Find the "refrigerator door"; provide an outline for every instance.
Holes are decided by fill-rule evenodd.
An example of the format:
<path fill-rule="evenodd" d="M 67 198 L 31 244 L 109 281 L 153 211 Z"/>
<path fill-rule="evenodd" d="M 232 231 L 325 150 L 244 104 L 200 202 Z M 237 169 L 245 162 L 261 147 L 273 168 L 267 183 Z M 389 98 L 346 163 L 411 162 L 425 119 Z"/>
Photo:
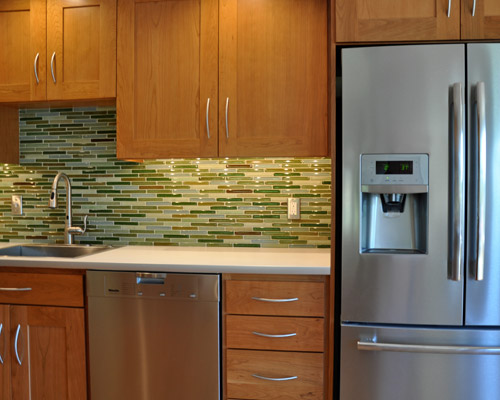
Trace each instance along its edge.
<path fill-rule="evenodd" d="M 454 281 L 450 260 L 453 216 L 448 207 L 457 196 L 449 196 L 453 189 L 452 180 L 453 162 L 452 143 L 458 124 L 457 101 L 452 100 L 465 91 L 465 45 L 412 45 L 343 49 L 342 54 L 342 122 L 343 127 L 342 236 L 342 296 L 341 317 L 342 321 L 381 323 L 444 325 L 463 325 L 463 278 Z M 363 211 L 360 177 L 360 163 L 363 154 L 392 154 L 428 154 L 428 184 L 425 238 L 425 251 L 415 254 L 388 251 L 384 253 L 362 252 L 360 227 Z M 458 107 L 463 115 L 466 107 Z M 459 267 L 458 272 L 463 272 L 463 265 Z M 465 166 L 462 174 L 465 180 Z M 465 224 L 465 210 L 462 218 Z M 394 238 L 399 235 L 390 232 Z"/>
<path fill-rule="evenodd" d="M 500 330 L 450 329 L 424 329 L 384 328 L 373 326 L 350 326 L 342 325 L 341 330 L 341 358 L 340 399 L 345 400 L 472 400 L 487 400 L 500 399 Z"/>
<path fill-rule="evenodd" d="M 469 229 L 468 252 L 468 270 L 466 288 L 466 300 L 465 321 L 467 325 L 500 325 L 500 123 L 500 44 L 478 44 L 467 44 L 468 76 L 469 119 L 469 201 L 468 225 Z"/>

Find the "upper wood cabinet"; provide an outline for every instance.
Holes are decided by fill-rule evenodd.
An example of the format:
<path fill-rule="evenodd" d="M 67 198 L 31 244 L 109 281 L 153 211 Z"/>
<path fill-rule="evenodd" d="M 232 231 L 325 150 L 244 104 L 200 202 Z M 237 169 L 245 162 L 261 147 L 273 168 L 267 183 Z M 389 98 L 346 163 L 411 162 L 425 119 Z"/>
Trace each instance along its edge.
<path fill-rule="evenodd" d="M 496 0 L 405 0 L 395 2 L 391 0 L 336 0 L 336 42 L 400 41 L 490 39 L 500 39 L 500 3 Z"/>
<path fill-rule="evenodd" d="M 327 115 L 327 5 L 326 0 L 270 0 L 265 2 L 250 0 L 176 0 L 167 1 L 118 0 L 117 131 L 117 156 L 122 158 L 208 157 L 221 156 L 319 156 L 328 154 Z"/>
<path fill-rule="evenodd" d="M 116 0 L 5 0 L 0 2 L 0 58 L 2 62 L 0 66 L 0 102 L 15 102 L 51 100 L 111 98 L 116 96 Z"/>
<path fill-rule="evenodd" d="M 117 115 L 117 154 L 119 158 L 143 158 L 184 157 L 209 157 L 217 155 L 217 101 L 218 5 L 216 0 L 118 0 L 118 36 Z"/>
<path fill-rule="evenodd" d="M 497 0 L 475 0 L 476 6 L 474 10 L 474 0 L 462 0 L 462 26 L 461 39 L 500 39 L 500 2 Z"/>

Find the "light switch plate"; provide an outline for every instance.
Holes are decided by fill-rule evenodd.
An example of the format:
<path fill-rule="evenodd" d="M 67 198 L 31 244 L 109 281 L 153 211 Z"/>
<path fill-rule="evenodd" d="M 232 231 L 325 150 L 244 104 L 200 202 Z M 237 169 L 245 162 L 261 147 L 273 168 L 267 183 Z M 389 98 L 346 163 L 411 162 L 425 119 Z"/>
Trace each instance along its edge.
<path fill-rule="evenodd" d="M 12 214 L 15 215 L 23 215 L 23 209 L 22 200 L 22 196 L 20 195 L 12 195 L 11 208 Z"/>
<path fill-rule="evenodd" d="M 300 219 L 300 198 L 288 198 L 288 219 Z"/>

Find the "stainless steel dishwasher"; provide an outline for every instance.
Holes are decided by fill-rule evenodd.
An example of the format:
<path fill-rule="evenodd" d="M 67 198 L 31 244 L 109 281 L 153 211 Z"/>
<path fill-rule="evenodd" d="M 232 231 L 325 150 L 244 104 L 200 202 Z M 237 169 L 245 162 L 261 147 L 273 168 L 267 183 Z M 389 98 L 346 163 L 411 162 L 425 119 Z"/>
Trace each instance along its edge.
<path fill-rule="evenodd" d="M 88 271 L 87 276 L 90 385 L 91 400 L 220 400 L 219 303 L 219 275 Z"/>

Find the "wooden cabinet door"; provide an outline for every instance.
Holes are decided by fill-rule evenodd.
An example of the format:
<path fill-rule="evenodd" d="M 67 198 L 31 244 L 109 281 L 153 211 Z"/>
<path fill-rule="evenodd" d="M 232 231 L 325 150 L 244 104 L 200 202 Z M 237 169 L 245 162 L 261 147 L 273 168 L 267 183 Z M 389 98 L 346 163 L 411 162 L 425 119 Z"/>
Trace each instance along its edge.
<path fill-rule="evenodd" d="M 45 0 L 1 0 L 0 6 L 0 102 L 13 102 L 45 99 L 46 81 L 45 73 L 46 61 L 46 47 L 45 31 L 46 17 Z M 36 75 L 38 75 L 38 83 Z"/>
<path fill-rule="evenodd" d="M 119 158 L 211 157 L 217 155 L 217 108 L 218 0 L 118 0 L 118 65 L 117 88 L 117 154 Z"/>
<path fill-rule="evenodd" d="M 500 39 L 500 2 L 497 0 L 462 0 L 462 39 Z M 475 9 L 474 8 L 474 3 L 476 4 Z"/>
<path fill-rule="evenodd" d="M 25 306 L 11 306 L 10 318 L 11 322 L 11 340 L 12 396 L 12 400 L 34 400 L 51 399 L 86 400 L 86 368 L 85 345 L 84 310 L 73 308 Z"/>
<path fill-rule="evenodd" d="M 266 1 L 244 0 L 221 0 L 220 19 L 219 60 L 219 156 L 322 156 L 328 153 L 327 111 L 327 0 L 272 0 Z"/>
<path fill-rule="evenodd" d="M 10 341 L 9 333 L 10 331 L 10 307 L 7 305 L 0 305 L 0 381 L 0 399 L 5 400 L 11 400 L 11 382 Z"/>
<path fill-rule="evenodd" d="M 47 100 L 68 99 L 112 98 L 116 96 L 116 0 L 47 0 Z"/>
<path fill-rule="evenodd" d="M 460 4 L 458 0 L 417 0 L 336 0 L 336 42 L 343 42 L 396 41 L 419 40 L 433 40 L 460 39 Z M 451 10 L 447 9 L 451 3 Z"/>

